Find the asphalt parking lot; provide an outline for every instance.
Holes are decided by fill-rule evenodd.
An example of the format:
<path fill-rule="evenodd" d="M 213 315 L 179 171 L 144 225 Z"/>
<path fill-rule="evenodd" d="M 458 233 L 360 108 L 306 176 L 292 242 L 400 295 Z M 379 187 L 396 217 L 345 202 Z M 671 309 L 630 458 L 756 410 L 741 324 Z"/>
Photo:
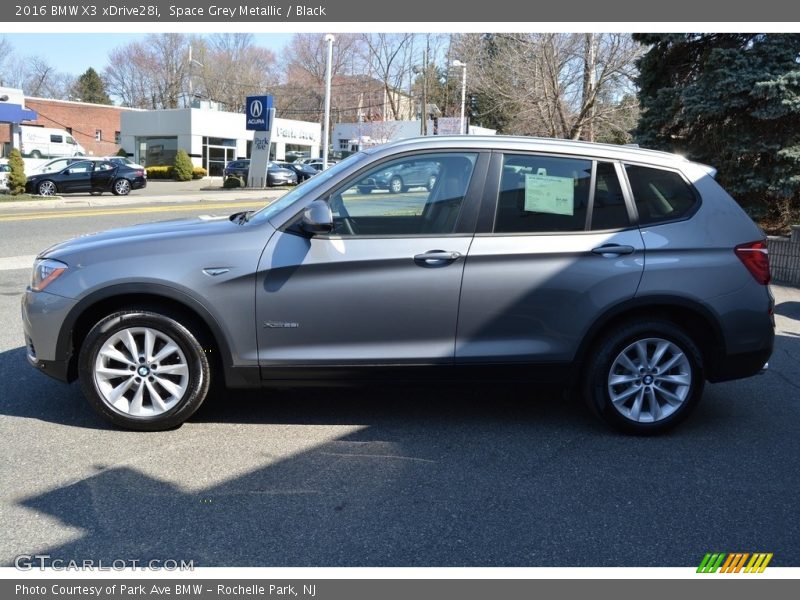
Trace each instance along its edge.
<path fill-rule="evenodd" d="M 135 433 L 113 429 L 91 411 L 77 387 L 54 382 L 26 365 L 22 341 L 18 298 L 29 277 L 29 269 L 8 261 L 0 270 L 0 454 L 0 566 L 10 566 L 19 554 L 45 553 L 59 559 L 193 560 L 197 566 L 695 566 L 706 552 L 773 552 L 772 566 L 800 566 L 799 468 L 800 289 L 776 286 L 777 342 L 767 375 L 709 386 L 695 415 L 673 434 L 647 439 L 626 437 L 609 432 L 578 404 L 563 401 L 557 390 L 497 381 L 478 386 L 448 385 L 421 386 L 397 382 L 359 387 L 228 392 L 208 402 L 192 420 L 177 430 L 161 433 Z M 0 222 L 0 253 L 5 257 L 33 254 L 52 239 L 122 224 L 181 215 L 107 215 L 85 219 Z"/>

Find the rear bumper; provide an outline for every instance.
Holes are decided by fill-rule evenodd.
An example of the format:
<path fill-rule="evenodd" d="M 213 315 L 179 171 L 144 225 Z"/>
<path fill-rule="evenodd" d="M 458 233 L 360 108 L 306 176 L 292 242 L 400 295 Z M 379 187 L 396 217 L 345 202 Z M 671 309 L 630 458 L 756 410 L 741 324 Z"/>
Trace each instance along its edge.
<path fill-rule="evenodd" d="M 773 350 L 774 332 L 770 337 L 768 346 L 757 351 L 728 355 L 721 355 L 706 373 L 708 381 L 713 383 L 744 378 L 760 374 L 766 370 L 766 366 Z"/>

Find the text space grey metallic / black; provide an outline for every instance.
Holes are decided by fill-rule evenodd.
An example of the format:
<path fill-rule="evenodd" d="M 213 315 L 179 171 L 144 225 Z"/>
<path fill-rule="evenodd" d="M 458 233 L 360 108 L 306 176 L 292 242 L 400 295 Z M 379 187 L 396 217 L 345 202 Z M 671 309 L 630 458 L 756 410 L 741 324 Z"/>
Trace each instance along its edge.
<path fill-rule="evenodd" d="M 252 387 L 290 381 L 321 382 L 343 377 L 354 379 L 488 377 L 493 374 L 571 382 L 592 410 L 614 428 L 633 433 L 655 433 L 679 423 L 699 401 L 705 383 L 751 376 L 764 369 L 773 347 L 774 323 L 767 251 L 763 234 L 714 179 L 714 169 L 674 155 L 628 147 L 546 139 L 462 136 L 404 140 L 360 152 L 324 171 L 260 211 L 136 226 L 86 236 L 53 246 L 39 255 L 21 307 L 29 361 L 43 372 L 66 382 L 78 378 L 92 407 L 120 426 L 145 430 L 169 429 L 184 421 L 201 405 L 211 386 Z M 425 178 L 403 178 L 403 174 L 425 170 Z M 372 184 L 391 179 L 391 190 Z"/>

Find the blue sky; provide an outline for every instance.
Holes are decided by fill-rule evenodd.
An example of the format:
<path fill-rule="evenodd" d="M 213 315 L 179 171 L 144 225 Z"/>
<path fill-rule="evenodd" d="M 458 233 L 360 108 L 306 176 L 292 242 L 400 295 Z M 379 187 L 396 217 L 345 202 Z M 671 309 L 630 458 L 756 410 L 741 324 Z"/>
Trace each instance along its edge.
<path fill-rule="evenodd" d="M 121 34 L 93 34 L 89 33 L 69 34 L 54 33 L 36 34 L 31 33 L 17 34 L 0 32 L 0 38 L 5 38 L 12 46 L 15 52 L 24 56 L 39 55 L 60 71 L 80 76 L 87 68 L 92 67 L 99 72 L 105 68 L 109 51 L 117 47 L 145 37 L 147 33 Z M 269 48 L 278 55 L 294 34 L 274 33 L 253 33 L 256 44 Z"/>

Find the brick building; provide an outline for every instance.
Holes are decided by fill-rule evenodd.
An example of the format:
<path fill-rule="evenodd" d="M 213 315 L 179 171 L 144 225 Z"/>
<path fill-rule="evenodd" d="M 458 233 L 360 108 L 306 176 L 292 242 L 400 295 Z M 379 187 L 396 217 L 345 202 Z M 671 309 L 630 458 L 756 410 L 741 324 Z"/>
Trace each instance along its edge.
<path fill-rule="evenodd" d="M 36 112 L 38 118 L 34 121 L 25 121 L 23 125 L 37 125 L 67 130 L 80 145 L 84 147 L 89 155 L 101 156 L 116 154 L 120 147 L 121 114 L 126 111 L 138 110 L 129 108 L 80 102 L 29 97 L 25 97 L 25 107 Z M 10 131 L 8 127 L 0 127 L 0 144 L 10 141 Z M 126 148 L 127 152 L 132 152 L 133 148 Z"/>

